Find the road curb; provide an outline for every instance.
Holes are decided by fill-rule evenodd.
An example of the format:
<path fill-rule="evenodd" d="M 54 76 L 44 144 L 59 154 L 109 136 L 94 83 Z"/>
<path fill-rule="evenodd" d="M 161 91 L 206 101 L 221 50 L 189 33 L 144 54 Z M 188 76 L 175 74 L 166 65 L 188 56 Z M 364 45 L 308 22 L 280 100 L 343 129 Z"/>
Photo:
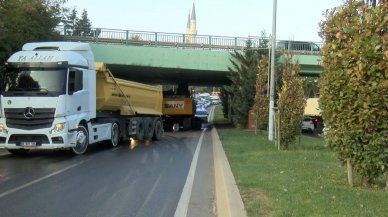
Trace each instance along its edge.
<path fill-rule="evenodd" d="M 215 180 L 215 190 L 216 208 L 216 212 L 218 217 L 245 217 L 247 216 L 245 208 L 239 191 L 237 186 L 228 161 L 220 140 L 218 133 L 215 127 L 213 127 L 211 132 L 212 138 L 213 147 Z"/>

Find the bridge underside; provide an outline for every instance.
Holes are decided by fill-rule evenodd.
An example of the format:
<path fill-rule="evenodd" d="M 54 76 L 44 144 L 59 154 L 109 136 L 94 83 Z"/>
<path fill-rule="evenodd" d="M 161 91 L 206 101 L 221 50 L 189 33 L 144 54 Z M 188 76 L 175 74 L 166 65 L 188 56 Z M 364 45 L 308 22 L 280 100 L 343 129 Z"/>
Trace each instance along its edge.
<path fill-rule="evenodd" d="M 188 69 L 172 68 L 153 67 L 139 66 L 129 65 L 107 64 L 108 68 L 111 70 L 115 77 L 144 83 L 153 84 L 173 84 L 186 83 L 193 86 L 220 86 L 231 83 L 229 82 L 231 81 L 227 79 L 225 71 L 210 71 Z"/>
<path fill-rule="evenodd" d="M 100 61 L 105 62 L 114 75 L 119 78 L 152 84 L 175 84 L 186 83 L 193 86 L 218 86 L 230 84 L 228 77 L 229 73 L 228 68 L 232 66 L 230 60 L 231 56 L 229 51 L 224 51 L 197 49 L 170 48 L 147 46 L 136 46 L 117 44 L 91 43 L 91 47 L 94 53 L 96 61 Z M 301 68 L 300 74 L 304 76 L 318 76 L 323 69 L 317 64 L 320 60 L 320 57 L 311 55 L 294 55 L 292 60 L 300 62 Z"/>

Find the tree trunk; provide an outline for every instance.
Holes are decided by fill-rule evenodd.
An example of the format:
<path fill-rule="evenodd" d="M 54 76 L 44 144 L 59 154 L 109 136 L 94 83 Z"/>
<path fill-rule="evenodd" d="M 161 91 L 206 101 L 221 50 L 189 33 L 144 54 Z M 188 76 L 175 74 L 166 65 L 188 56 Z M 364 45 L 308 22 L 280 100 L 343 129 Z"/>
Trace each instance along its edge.
<path fill-rule="evenodd" d="M 388 191 L 388 175 L 387 173 L 386 182 L 385 190 Z"/>
<path fill-rule="evenodd" d="M 347 169 L 348 181 L 349 185 L 353 187 L 354 186 L 353 179 L 353 171 L 352 164 L 350 160 L 350 159 L 345 160 L 347 161 Z"/>

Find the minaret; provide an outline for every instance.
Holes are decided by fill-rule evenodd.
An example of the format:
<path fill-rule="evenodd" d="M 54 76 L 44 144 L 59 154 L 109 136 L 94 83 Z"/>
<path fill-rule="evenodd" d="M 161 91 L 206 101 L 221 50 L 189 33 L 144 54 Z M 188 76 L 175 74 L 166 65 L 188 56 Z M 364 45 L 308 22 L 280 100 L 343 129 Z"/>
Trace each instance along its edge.
<path fill-rule="evenodd" d="M 195 35 L 197 34 L 196 25 L 196 20 L 195 5 L 193 1 L 193 5 L 191 15 L 189 10 L 189 12 L 187 24 L 186 31 L 186 37 L 185 42 L 188 43 L 195 43 Z"/>
<path fill-rule="evenodd" d="M 190 10 L 188 16 L 186 31 L 185 32 L 186 36 L 187 34 L 191 34 L 190 31 L 191 20 L 189 19 L 191 18 L 190 15 Z"/>
<path fill-rule="evenodd" d="M 190 22 L 190 26 L 191 34 L 195 35 L 197 34 L 196 25 L 196 20 L 195 5 L 193 1 L 193 6 L 191 16 Z"/>

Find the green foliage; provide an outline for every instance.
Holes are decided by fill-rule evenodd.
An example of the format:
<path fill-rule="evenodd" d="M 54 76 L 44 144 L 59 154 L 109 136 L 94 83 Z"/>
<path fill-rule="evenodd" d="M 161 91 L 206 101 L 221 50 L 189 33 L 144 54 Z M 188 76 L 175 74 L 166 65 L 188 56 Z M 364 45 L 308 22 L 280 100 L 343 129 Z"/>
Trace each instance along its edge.
<path fill-rule="evenodd" d="M 76 24 L 76 26 L 77 32 L 76 30 L 77 35 L 84 36 L 89 36 L 93 35 L 91 29 L 91 23 L 88 17 L 87 11 L 85 10 L 82 11 L 81 17 Z"/>
<path fill-rule="evenodd" d="M 268 139 L 266 134 L 255 135 L 254 133 L 232 128 L 225 128 L 217 127 L 218 132 L 246 209 L 248 216 L 299 217 L 380 217 L 387 216 L 388 210 L 387 202 L 388 193 L 377 190 L 370 190 L 359 187 L 349 188 L 344 180 L 346 176 L 342 167 L 336 162 L 335 158 L 325 145 L 321 138 L 306 136 L 301 135 L 301 143 L 296 147 L 290 147 L 292 151 L 279 152 Z M 360 184 L 357 179 L 356 186 Z"/>
<path fill-rule="evenodd" d="M 71 11 L 66 14 L 65 15 L 66 20 L 64 22 L 65 29 L 66 33 L 66 35 L 73 35 L 74 32 L 79 19 L 78 16 L 77 11 L 74 7 Z"/>
<path fill-rule="evenodd" d="M 134 41 L 139 42 L 137 41 L 142 41 L 141 36 L 138 34 L 133 34 L 135 35 L 131 35 L 129 39 L 130 41 Z"/>
<path fill-rule="evenodd" d="M 232 97 L 233 97 L 233 93 L 229 93 L 227 89 L 229 87 L 227 86 L 222 86 L 220 92 L 220 96 L 222 107 L 223 116 L 226 118 L 228 118 L 228 114 L 229 110 L 228 111 L 229 105 L 229 96 Z"/>
<path fill-rule="evenodd" d="M 43 41 L 59 39 L 59 35 L 55 30 L 61 19 L 61 7 L 65 1 L 55 0 L 4 0 L 0 2 L 0 65 L 6 60 L 11 53 L 21 49 L 21 45 L 27 42 L 34 41 Z"/>
<path fill-rule="evenodd" d="M 257 129 L 263 130 L 267 130 L 269 109 L 268 85 L 268 70 L 269 64 L 268 57 L 264 55 L 263 55 L 259 61 L 258 64 L 258 71 L 256 81 L 256 91 L 254 109 L 254 114 L 256 115 L 257 125 Z"/>
<path fill-rule="evenodd" d="M 303 87 L 306 99 L 307 98 L 313 98 L 317 97 L 317 94 L 319 94 L 318 79 L 317 77 L 306 77 L 302 78 L 303 83 Z"/>
<path fill-rule="evenodd" d="M 247 42 L 246 50 L 242 53 L 236 51 L 232 53 L 232 57 L 231 61 L 233 65 L 233 68 L 229 68 L 230 74 L 229 78 L 234 85 L 230 86 L 229 92 L 233 92 L 234 96 L 232 100 L 232 108 L 235 115 L 235 120 L 236 124 L 242 128 L 247 127 L 248 111 L 253 105 L 253 101 L 254 95 L 256 69 L 257 53 L 252 47 L 251 41 Z"/>
<path fill-rule="evenodd" d="M 331 149 L 337 153 L 339 159 L 343 162 L 347 159 L 350 159 L 356 171 L 370 181 L 388 171 L 388 58 L 387 44 L 388 38 L 388 4 L 382 2 L 375 7 L 368 7 L 365 3 L 353 0 L 348 0 L 344 5 L 327 12 L 326 20 L 322 22 L 320 34 L 324 41 L 322 50 L 323 72 L 319 83 L 320 89 L 320 106 L 326 126 L 330 129 L 326 137 L 326 142 Z"/>
<path fill-rule="evenodd" d="M 92 26 L 91 22 L 88 17 L 87 11 L 83 10 L 81 17 L 78 17 L 78 13 L 74 7 L 70 12 L 65 15 L 66 19 L 65 24 L 65 30 L 67 35 L 78 36 L 92 36 L 94 35 L 94 31 L 92 31 L 91 26 Z"/>
<path fill-rule="evenodd" d="M 283 149 L 287 149 L 295 140 L 297 136 L 301 134 L 301 127 L 302 123 L 305 104 L 304 94 L 302 84 L 302 80 L 299 76 L 300 67 L 299 63 L 293 64 L 291 61 L 291 55 L 285 54 L 283 65 L 283 71 L 282 75 L 283 81 L 279 96 L 277 103 L 280 114 L 280 144 Z"/>
<path fill-rule="evenodd" d="M 263 54 L 268 53 L 268 39 L 262 39 L 258 48 L 253 48 L 251 40 L 247 42 L 246 47 L 243 52 L 236 51 L 232 53 L 232 57 L 230 60 L 233 66 L 229 68 L 230 73 L 229 78 L 232 84 L 228 86 L 224 86 L 223 89 L 226 95 L 232 95 L 231 102 L 232 112 L 234 115 L 234 121 L 236 125 L 242 128 L 247 127 L 248 115 L 248 111 L 252 108 L 254 104 L 255 90 L 255 86 L 257 70 L 257 63 L 259 58 Z M 262 37 L 264 38 L 265 34 L 266 33 L 262 33 Z M 224 108 L 229 108 L 225 105 L 224 103 Z M 225 101 L 223 98 L 223 104 Z"/>

